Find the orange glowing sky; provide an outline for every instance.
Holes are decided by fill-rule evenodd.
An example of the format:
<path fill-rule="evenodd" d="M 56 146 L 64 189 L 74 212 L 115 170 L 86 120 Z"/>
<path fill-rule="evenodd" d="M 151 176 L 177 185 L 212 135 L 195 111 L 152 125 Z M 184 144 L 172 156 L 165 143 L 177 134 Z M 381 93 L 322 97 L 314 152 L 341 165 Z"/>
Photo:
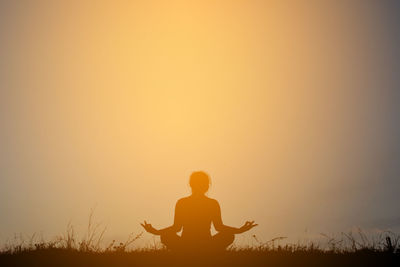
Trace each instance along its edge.
<path fill-rule="evenodd" d="M 189 194 L 188 177 L 193 170 L 204 170 L 210 174 L 213 182 L 209 196 L 220 200 L 224 222 L 236 226 L 251 218 L 260 224 L 243 239 L 255 234 L 263 240 L 282 235 L 297 238 L 307 229 L 312 233 L 341 231 L 356 226 L 378 229 L 400 226 L 381 222 L 398 220 L 395 202 L 399 184 L 395 179 L 399 175 L 398 114 L 399 96 L 396 75 L 398 54 L 393 54 L 400 39 L 394 33 L 389 8 L 373 1 L 92 1 L 22 1 L 0 3 L 1 40 L 0 89 L 1 132 L 0 137 L 0 241 L 18 232 L 29 233 L 42 231 L 47 238 L 62 232 L 69 221 L 80 229 L 84 229 L 90 208 L 96 205 L 96 217 L 107 226 L 109 236 L 123 238 L 131 232 L 141 232 L 139 221 L 146 219 L 157 227 L 168 226 L 172 221 L 176 199 Z"/>

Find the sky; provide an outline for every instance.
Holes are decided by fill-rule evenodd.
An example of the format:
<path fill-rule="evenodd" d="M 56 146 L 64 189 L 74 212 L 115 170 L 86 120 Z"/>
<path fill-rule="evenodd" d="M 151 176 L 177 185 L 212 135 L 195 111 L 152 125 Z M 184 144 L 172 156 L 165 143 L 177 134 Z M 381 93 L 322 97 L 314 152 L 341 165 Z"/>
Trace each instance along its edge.
<path fill-rule="evenodd" d="M 219 200 L 225 225 L 240 226 L 247 220 L 254 220 L 260 225 L 239 238 L 244 242 L 252 242 L 252 234 L 265 241 L 280 235 L 295 239 L 316 237 L 321 233 L 339 233 L 360 227 L 366 231 L 377 232 L 387 230 L 400 231 L 399 197 L 400 185 L 400 21 L 400 5 L 395 1 L 86 1 L 0 1 L 0 242 L 6 242 L 16 234 L 31 235 L 35 233 L 51 238 L 64 232 L 68 223 L 74 225 L 78 232 L 84 233 L 90 211 L 95 207 L 95 220 L 107 227 L 106 237 L 124 239 L 131 233 L 142 233 L 139 223 L 145 219 L 157 228 L 171 225 L 176 200 L 190 194 L 188 180 L 192 171 L 203 170 L 211 176 L 212 184 L 208 196 Z M 150 234 L 145 234 L 140 243 L 152 242 Z"/>

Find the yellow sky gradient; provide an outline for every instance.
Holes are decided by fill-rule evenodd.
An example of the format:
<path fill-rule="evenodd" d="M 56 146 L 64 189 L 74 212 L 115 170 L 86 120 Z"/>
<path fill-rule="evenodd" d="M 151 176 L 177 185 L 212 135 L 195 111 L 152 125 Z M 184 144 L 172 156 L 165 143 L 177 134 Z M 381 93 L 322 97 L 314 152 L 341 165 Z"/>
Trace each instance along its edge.
<path fill-rule="evenodd" d="M 364 193 L 379 182 L 372 172 L 380 172 L 373 163 L 381 152 L 385 137 L 373 130 L 387 126 L 383 123 L 385 100 L 376 89 L 382 82 L 379 64 L 386 53 L 381 47 L 387 37 L 377 36 L 377 23 L 385 24 L 374 4 L 359 5 L 345 1 L 312 1 L 309 6 L 300 1 L 36 1 L 7 6 L 12 15 L 6 18 L 10 26 L 6 31 L 8 72 L 6 81 L 9 90 L 2 94 L 7 113 L 3 120 L 7 126 L 3 139 L 8 153 L 3 159 L 3 186 L 8 204 L 1 207 L 11 216 L 3 224 L 0 239 L 16 232 L 44 232 L 47 237 L 62 232 L 69 220 L 83 230 L 91 207 L 97 205 L 97 218 L 108 226 L 110 236 L 125 237 L 131 232 L 141 231 L 138 223 L 145 218 L 158 228 L 172 223 L 174 205 L 177 199 L 189 194 L 188 179 L 192 171 L 203 170 L 209 173 L 213 182 L 209 196 L 220 200 L 224 222 L 237 227 L 250 218 L 260 224 L 246 238 L 254 233 L 264 240 L 280 235 L 297 235 L 306 231 L 333 231 L 361 224 L 370 218 L 367 209 L 369 197 Z"/>

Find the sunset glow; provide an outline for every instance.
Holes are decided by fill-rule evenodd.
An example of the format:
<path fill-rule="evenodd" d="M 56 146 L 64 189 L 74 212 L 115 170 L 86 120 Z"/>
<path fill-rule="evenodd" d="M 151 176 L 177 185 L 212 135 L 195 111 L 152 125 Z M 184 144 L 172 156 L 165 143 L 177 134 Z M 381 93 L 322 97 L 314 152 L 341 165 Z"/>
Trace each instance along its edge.
<path fill-rule="evenodd" d="M 306 233 L 333 232 L 357 226 L 383 230 L 386 226 L 374 222 L 397 215 L 396 204 L 389 204 L 382 210 L 383 178 L 393 181 L 399 170 L 391 155 L 399 131 L 395 126 L 396 92 L 395 73 L 388 70 L 397 61 L 388 54 L 397 47 L 392 43 L 386 10 L 373 2 L 359 6 L 356 1 L 313 1 L 312 7 L 302 5 L 303 1 L 66 1 L 30 1 L 16 3 L 11 1 L 1 3 L 1 24 L 0 103 L 1 107 L 0 210 L 2 215 L 0 240 L 5 240 L 15 233 L 42 232 L 48 238 L 63 231 L 69 222 L 84 230 L 90 209 L 96 205 L 96 218 L 108 227 L 108 236 L 112 238 L 143 231 L 138 223 L 148 219 L 157 227 L 171 224 L 176 200 L 189 194 L 189 174 L 202 169 L 211 175 L 212 185 L 208 195 L 221 203 L 224 222 L 238 226 L 248 219 L 256 220 L 259 226 L 238 242 L 250 242 L 252 234 L 266 240 L 276 236 L 302 237 Z M 386 196 L 391 200 L 396 194 L 390 191 Z M 147 235 L 141 242 L 151 242 Z"/>

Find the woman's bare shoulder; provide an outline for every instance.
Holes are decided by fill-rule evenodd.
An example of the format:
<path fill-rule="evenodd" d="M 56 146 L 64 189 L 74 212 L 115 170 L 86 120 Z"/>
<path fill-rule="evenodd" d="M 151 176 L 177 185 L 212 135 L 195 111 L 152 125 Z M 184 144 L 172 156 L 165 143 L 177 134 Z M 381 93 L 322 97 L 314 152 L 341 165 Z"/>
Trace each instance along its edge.
<path fill-rule="evenodd" d="M 215 199 L 207 197 L 208 200 L 212 205 L 219 206 L 219 202 Z"/>
<path fill-rule="evenodd" d="M 176 204 L 179 205 L 177 204 L 182 204 L 186 202 L 190 199 L 190 196 L 186 196 L 188 197 L 185 197 L 178 199 Z"/>

